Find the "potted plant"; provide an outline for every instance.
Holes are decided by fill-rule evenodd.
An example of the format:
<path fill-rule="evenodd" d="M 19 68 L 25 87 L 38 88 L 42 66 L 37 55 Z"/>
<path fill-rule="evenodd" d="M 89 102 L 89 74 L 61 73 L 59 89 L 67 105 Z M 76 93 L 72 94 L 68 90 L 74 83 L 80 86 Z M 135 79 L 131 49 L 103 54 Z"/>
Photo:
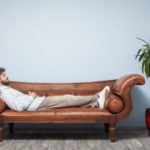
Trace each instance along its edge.
<path fill-rule="evenodd" d="M 150 43 L 149 43 L 144 40 L 140 38 L 136 38 L 144 42 L 144 45 L 142 45 L 143 47 L 139 49 L 135 57 L 136 60 L 138 57 L 138 61 L 141 62 L 142 60 L 142 73 L 145 73 L 147 78 L 149 78 L 150 76 Z"/>
<path fill-rule="evenodd" d="M 150 76 L 150 43 L 149 43 L 142 39 L 140 38 L 136 38 L 144 42 L 144 45 L 142 45 L 143 47 L 139 49 L 135 57 L 136 60 L 138 58 L 139 63 L 141 60 L 142 62 L 142 73 L 145 73 L 147 78 L 149 78 Z M 150 108 L 147 108 L 145 112 L 145 117 L 146 125 L 148 130 L 148 134 L 150 137 Z"/>

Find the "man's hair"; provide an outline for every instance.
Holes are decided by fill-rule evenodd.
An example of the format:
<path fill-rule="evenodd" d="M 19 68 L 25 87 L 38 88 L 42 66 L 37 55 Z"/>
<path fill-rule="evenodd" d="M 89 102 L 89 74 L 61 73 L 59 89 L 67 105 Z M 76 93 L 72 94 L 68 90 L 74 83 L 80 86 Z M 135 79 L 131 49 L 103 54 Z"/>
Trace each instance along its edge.
<path fill-rule="evenodd" d="M 0 75 L 1 77 L 2 73 L 6 71 L 6 69 L 1 67 L 0 68 Z"/>

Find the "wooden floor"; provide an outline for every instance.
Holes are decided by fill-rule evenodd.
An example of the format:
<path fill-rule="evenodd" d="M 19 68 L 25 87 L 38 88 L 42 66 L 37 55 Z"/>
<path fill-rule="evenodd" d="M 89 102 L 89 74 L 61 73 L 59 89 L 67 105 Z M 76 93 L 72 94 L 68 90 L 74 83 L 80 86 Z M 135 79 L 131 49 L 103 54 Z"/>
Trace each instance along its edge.
<path fill-rule="evenodd" d="M 54 150 L 106 150 L 148 150 L 150 147 L 150 137 L 148 137 L 147 129 L 143 128 L 117 128 L 116 141 L 117 142 L 111 143 L 109 139 L 109 135 L 102 129 L 104 128 L 96 128 L 92 129 L 83 127 L 85 128 L 70 128 L 64 129 L 58 128 L 60 129 L 54 128 L 48 129 L 36 128 L 32 129 L 28 128 L 14 128 L 14 132 L 13 134 L 9 133 L 7 128 L 4 129 L 3 141 L 1 142 L 0 143 L 0 150 Z"/>

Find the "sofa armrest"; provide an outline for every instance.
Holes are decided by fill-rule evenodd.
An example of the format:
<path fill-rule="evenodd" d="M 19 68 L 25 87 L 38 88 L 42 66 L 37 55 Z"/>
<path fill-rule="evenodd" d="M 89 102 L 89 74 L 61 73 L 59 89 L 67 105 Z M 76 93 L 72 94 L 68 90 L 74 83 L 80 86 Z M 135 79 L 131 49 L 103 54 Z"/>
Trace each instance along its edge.
<path fill-rule="evenodd" d="M 134 85 L 144 85 L 145 83 L 145 79 L 142 75 L 136 74 L 131 74 L 123 76 L 115 81 L 112 87 L 112 93 L 113 93 L 121 97 L 124 103 L 124 107 L 122 111 L 120 113 L 116 114 L 116 121 L 119 122 L 126 119 L 130 114 L 132 110 L 132 103 L 131 94 L 131 90 Z"/>
<path fill-rule="evenodd" d="M 110 94 L 105 104 L 106 109 L 110 112 L 114 114 L 119 113 L 123 110 L 124 106 L 124 103 L 121 97 L 117 96 L 116 94 L 110 93 Z"/>
<path fill-rule="evenodd" d="M 0 113 L 4 111 L 7 106 L 4 101 L 0 98 Z"/>
<path fill-rule="evenodd" d="M 130 90 L 133 86 L 137 84 L 138 85 L 144 85 L 145 83 L 145 78 L 142 76 L 138 74 L 129 74 L 131 75 L 127 75 L 120 77 L 122 78 L 117 79 L 113 85 L 112 90 L 113 92 L 118 94 L 121 95 L 124 93 L 125 93 L 126 90 Z"/>

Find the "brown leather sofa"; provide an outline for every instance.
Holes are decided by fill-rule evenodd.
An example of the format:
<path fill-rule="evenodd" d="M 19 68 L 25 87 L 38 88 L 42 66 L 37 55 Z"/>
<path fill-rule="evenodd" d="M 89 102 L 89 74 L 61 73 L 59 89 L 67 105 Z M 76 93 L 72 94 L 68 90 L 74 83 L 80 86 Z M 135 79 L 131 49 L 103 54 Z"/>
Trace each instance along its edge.
<path fill-rule="evenodd" d="M 77 107 L 60 108 L 48 110 L 29 111 L 25 111 L 17 112 L 13 110 L 10 110 L 3 100 L 0 98 L 0 141 L 2 141 L 3 127 L 4 123 L 8 123 L 9 127 L 9 132 L 12 133 L 13 129 L 14 123 L 104 123 L 106 132 L 109 132 L 110 138 L 112 142 L 115 141 L 116 126 L 115 128 L 116 123 L 124 120 L 128 117 L 132 110 L 131 89 L 134 85 L 144 85 L 145 81 L 144 77 L 138 74 L 131 74 L 120 77 L 122 78 L 112 80 L 98 81 L 90 82 L 68 83 L 39 83 L 23 82 L 11 81 L 10 86 L 27 94 L 29 90 L 36 92 L 39 96 L 43 96 L 43 95 L 47 96 L 60 95 L 68 94 L 79 95 L 90 95 L 98 93 L 101 90 L 108 84 L 111 88 L 111 93 L 107 101 L 105 109 L 93 108 L 87 107 L 89 108 Z"/>

